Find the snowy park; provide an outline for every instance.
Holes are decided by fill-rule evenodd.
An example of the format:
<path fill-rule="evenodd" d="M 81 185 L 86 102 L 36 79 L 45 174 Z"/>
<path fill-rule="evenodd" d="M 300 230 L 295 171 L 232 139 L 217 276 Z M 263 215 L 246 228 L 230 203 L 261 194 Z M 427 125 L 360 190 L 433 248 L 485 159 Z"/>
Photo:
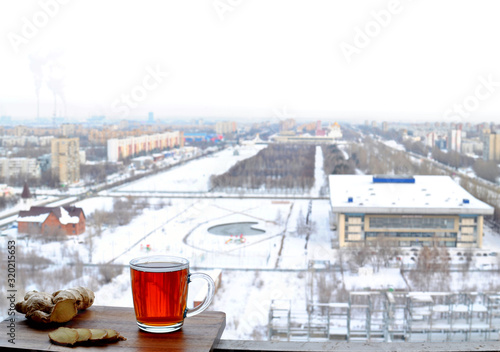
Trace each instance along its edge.
<path fill-rule="evenodd" d="M 320 189 L 326 181 L 322 168 L 322 156 L 320 147 L 316 151 L 315 183 L 308 199 L 274 195 L 268 198 L 259 198 L 243 195 L 226 199 L 223 194 L 210 197 L 170 197 L 169 192 L 208 192 L 208 182 L 211 175 L 222 173 L 239 160 L 253 156 L 265 146 L 239 146 L 237 154 L 230 148 L 210 156 L 191 161 L 167 171 L 75 203 L 91 219 L 96 213 L 112 211 L 115 200 L 133 196 L 142 206 L 141 211 L 126 226 L 102 227 L 98 236 L 88 228 L 84 234 L 53 242 L 17 237 L 18 251 L 37 258 L 39 262 L 33 264 L 42 275 L 31 275 L 36 272 L 27 268 L 21 278 L 25 291 L 34 289 L 52 291 L 65 286 L 85 285 L 96 291 L 96 305 L 133 307 L 128 263 L 133 258 L 155 254 L 165 254 L 186 257 L 190 262 L 191 270 L 210 273 L 221 272 L 220 285 L 210 309 L 224 311 L 227 315 L 227 324 L 223 337 L 227 339 L 266 339 L 269 308 L 272 300 L 289 300 L 296 311 L 306 312 L 308 299 L 319 300 L 321 291 L 306 294 L 310 288 L 311 263 L 330 262 L 332 270 L 326 276 L 326 287 L 331 291 L 327 299 L 332 302 L 346 302 L 340 288 L 350 291 L 369 290 L 410 290 L 415 288 L 410 277 L 400 270 L 402 265 L 410 270 L 418 253 L 405 249 L 392 259 L 389 266 L 373 270 L 357 270 L 351 262 L 351 252 L 339 250 L 330 219 L 330 203 L 328 199 L 318 197 Z M 458 291 L 462 290 L 487 291 L 500 289 L 498 258 L 488 253 L 500 252 L 500 235 L 485 227 L 484 247 L 474 257 L 469 271 L 451 270 L 443 290 Z M 458 267 L 464 259 L 458 248 L 449 249 L 451 268 Z M 200 295 L 204 288 L 193 284 L 189 301 Z M 226 227 L 233 224 L 247 224 L 246 227 Z M 222 234 L 214 233 L 222 225 Z M 18 291 L 19 299 L 24 293 Z"/>

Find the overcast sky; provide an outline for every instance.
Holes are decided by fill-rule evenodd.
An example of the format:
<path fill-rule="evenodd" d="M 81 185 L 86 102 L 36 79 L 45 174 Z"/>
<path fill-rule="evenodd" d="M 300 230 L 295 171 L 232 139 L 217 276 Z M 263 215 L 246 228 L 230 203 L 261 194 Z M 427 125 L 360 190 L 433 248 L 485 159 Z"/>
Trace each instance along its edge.
<path fill-rule="evenodd" d="M 148 111 L 153 111 L 156 118 L 282 119 L 287 117 L 332 120 L 361 119 L 425 121 L 436 120 L 471 122 L 500 120 L 500 20 L 500 2 L 496 0 L 396 0 L 382 1 L 340 0 L 336 1 L 294 0 L 175 0 L 126 1 L 68 0 L 10 1 L 0 0 L 0 115 L 10 115 L 14 119 L 36 118 L 38 98 L 41 117 L 65 116 L 76 121 L 94 115 L 105 115 L 111 118 L 146 119 Z"/>

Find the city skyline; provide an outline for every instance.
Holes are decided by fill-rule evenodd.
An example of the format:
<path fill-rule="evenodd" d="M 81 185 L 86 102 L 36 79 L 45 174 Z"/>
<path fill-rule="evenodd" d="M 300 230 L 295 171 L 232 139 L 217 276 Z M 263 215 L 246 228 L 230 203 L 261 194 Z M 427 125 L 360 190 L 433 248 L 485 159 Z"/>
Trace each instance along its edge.
<path fill-rule="evenodd" d="M 494 15 L 498 6 L 494 1 L 473 2 L 466 0 L 441 2 L 397 0 L 385 1 L 333 2 L 325 1 L 307 2 L 300 0 L 243 2 L 223 0 L 189 3 L 179 1 L 163 2 L 152 0 L 141 4 L 129 1 L 87 2 L 83 3 L 58 0 L 40 0 L 0 5 L 2 64 L 0 68 L 0 115 L 11 116 L 14 121 L 61 117 L 77 122 L 94 115 L 104 115 L 110 119 L 146 119 L 152 110 L 156 119 L 226 119 L 242 121 L 261 119 L 301 119 L 361 122 L 365 120 L 422 122 L 435 121 L 470 123 L 497 121 L 500 114 L 500 49 L 494 45 L 500 26 Z"/>

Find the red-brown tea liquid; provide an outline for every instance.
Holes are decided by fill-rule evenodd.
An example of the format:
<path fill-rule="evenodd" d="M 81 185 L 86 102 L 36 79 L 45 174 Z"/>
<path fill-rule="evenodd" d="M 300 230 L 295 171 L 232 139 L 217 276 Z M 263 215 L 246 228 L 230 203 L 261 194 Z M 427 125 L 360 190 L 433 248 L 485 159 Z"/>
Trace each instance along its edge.
<path fill-rule="evenodd" d="M 132 292 L 136 316 L 138 322 L 152 326 L 167 326 L 182 323 L 186 307 L 188 283 L 188 268 L 176 271 L 162 272 L 148 272 L 131 269 Z M 178 266 L 180 263 L 146 263 L 140 265 L 146 269 L 173 266 Z"/>

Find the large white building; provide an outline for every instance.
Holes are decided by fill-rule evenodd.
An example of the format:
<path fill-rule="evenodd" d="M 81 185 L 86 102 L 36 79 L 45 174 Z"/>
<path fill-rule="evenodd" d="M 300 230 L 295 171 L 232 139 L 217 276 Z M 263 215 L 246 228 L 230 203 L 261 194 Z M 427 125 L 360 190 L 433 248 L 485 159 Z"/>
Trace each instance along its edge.
<path fill-rule="evenodd" d="M 374 241 L 389 241 L 391 245 L 405 247 L 418 246 L 482 247 L 483 221 L 484 216 L 493 214 L 494 210 L 491 206 L 475 198 L 447 176 L 382 176 L 360 175 L 330 175 L 329 179 L 331 207 L 336 220 L 339 243 L 340 247 L 360 245 Z"/>
<path fill-rule="evenodd" d="M 123 158 L 136 156 L 149 153 L 155 151 L 159 151 L 175 147 L 183 147 L 184 143 L 184 136 L 182 131 L 176 131 L 172 132 L 167 132 L 159 134 L 146 135 L 117 139 L 109 139 L 107 142 L 107 149 L 108 161 L 115 162 Z"/>

